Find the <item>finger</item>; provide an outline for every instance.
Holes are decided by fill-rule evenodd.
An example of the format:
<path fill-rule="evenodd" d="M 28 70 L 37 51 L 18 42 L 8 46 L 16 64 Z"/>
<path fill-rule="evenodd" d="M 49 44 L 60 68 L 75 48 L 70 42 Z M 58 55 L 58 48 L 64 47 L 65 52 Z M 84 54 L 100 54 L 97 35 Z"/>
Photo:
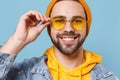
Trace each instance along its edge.
<path fill-rule="evenodd" d="M 45 22 L 44 16 L 42 14 L 38 15 L 40 16 L 42 23 Z"/>
<path fill-rule="evenodd" d="M 30 19 L 33 19 L 35 21 L 40 21 L 40 19 L 41 19 L 39 15 L 41 14 L 37 11 L 33 10 L 29 11 L 25 14 L 30 17 L 32 18 Z"/>
<path fill-rule="evenodd" d="M 46 15 L 43 15 L 44 21 L 41 23 L 43 24 L 50 21 L 50 18 L 45 16 Z"/>
<path fill-rule="evenodd" d="M 51 20 L 51 18 L 47 17 L 47 22 Z"/>
<path fill-rule="evenodd" d="M 46 16 L 44 14 L 43 16 L 46 23 L 48 20 Z"/>
<path fill-rule="evenodd" d="M 35 26 L 39 23 L 41 19 L 39 15 L 40 15 L 40 13 L 36 11 L 28 11 L 27 13 L 22 16 L 22 20 L 26 20 L 24 21 L 28 24 L 27 25 Z"/>
<path fill-rule="evenodd" d="M 50 24 L 50 21 L 47 22 L 43 24 L 39 27 L 38 26 L 38 30 L 39 34 L 40 34 L 42 30 Z"/>
<path fill-rule="evenodd" d="M 41 20 L 40 15 L 42 13 L 40 13 L 36 11 L 35 10 L 35 15 L 38 21 L 40 21 Z"/>

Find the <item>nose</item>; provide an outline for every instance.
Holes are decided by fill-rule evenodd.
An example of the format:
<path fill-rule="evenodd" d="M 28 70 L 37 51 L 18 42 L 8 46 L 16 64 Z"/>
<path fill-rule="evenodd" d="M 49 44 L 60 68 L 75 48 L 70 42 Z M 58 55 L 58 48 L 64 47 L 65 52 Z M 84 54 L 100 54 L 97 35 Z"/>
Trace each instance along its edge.
<path fill-rule="evenodd" d="M 75 30 L 73 28 L 70 20 L 67 20 L 65 25 L 64 30 L 65 31 L 70 32 Z"/>

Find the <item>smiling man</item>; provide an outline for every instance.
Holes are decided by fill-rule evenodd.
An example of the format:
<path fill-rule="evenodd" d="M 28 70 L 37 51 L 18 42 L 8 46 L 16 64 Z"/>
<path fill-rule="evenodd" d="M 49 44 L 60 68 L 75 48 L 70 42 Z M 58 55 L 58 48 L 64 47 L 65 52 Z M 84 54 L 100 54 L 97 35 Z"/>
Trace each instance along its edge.
<path fill-rule="evenodd" d="M 54 22 L 51 26 L 53 25 L 54 27 L 64 26 L 62 28 L 62 29 L 57 30 L 53 28 L 51 28 L 51 38 L 54 44 L 57 48 L 55 49 L 60 49 L 57 51 L 61 50 L 60 51 L 65 54 L 71 54 L 69 55 L 76 53 L 76 52 L 81 46 L 86 36 L 86 17 L 85 12 L 82 6 L 83 5 L 81 5 L 76 1 L 59 1 L 61 2 L 57 3 L 56 4 L 53 8 L 52 12 L 51 13 L 51 18 L 56 19 L 56 21 L 62 21 L 60 22 L 56 22 L 59 23 L 59 25 L 54 26 L 54 24 Z M 81 29 L 75 27 L 81 27 L 80 23 L 81 24 L 85 24 L 81 26 L 84 28 Z M 63 6 L 63 8 L 60 7 Z M 61 22 L 62 25 L 60 25 Z M 59 13 L 58 11 L 59 9 Z M 77 29 L 79 30 L 76 30 Z"/>
<path fill-rule="evenodd" d="M 100 64 L 101 62 L 101 56 L 95 53 L 85 50 L 82 46 L 82 45 L 89 33 L 90 26 L 91 22 L 91 15 L 90 10 L 88 6 L 84 0 L 52 0 L 48 7 L 47 11 L 46 12 L 46 16 L 42 15 L 42 14 L 36 11 L 30 11 L 26 13 L 21 17 L 17 27 L 16 31 L 10 38 L 0 49 L 0 80 L 103 80 L 101 79 L 108 80 L 118 80 L 116 76 L 110 71 L 105 68 Z M 39 36 L 41 32 L 45 27 L 47 27 L 49 36 L 50 36 L 52 43 L 53 41 L 53 46 L 46 50 L 43 56 L 34 58 L 27 60 L 24 61 L 20 63 L 13 64 L 14 61 L 16 56 L 23 47 L 32 42 Z M 35 26 L 40 23 L 40 22 L 42 23 L 39 28 Z"/>

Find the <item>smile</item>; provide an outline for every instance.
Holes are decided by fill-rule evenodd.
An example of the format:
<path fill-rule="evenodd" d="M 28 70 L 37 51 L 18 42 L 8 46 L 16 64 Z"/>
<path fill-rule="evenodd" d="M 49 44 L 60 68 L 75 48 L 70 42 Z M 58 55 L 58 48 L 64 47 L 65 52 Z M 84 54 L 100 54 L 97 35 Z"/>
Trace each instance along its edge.
<path fill-rule="evenodd" d="M 74 36 L 64 36 L 60 37 L 61 41 L 65 44 L 74 44 L 76 40 L 78 37 Z"/>
<path fill-rule="evenodd" d="M 73 40 L 77 38 L 78 37 L 70 36 L 64 36 L 59 38 L 62 38 L 60 39 L 67 40 Z"/>

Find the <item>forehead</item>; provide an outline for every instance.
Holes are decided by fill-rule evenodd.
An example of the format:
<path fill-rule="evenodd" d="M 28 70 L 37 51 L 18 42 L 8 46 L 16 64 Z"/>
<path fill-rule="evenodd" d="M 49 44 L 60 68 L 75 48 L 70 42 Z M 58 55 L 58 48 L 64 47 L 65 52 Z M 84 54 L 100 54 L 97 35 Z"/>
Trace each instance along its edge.
<path fill-rule="evenodd" d="M 66 16 L 68 18 L 72 18 L 74 16 L 80 16 L 84 18 L 85 18 L 85 13 L 84 9 L 81 4 L 77 1 L 69 0 L 65 0 L 61 1 L 58 1 L 54 6 L 51 12 L 51 17 L 60 16 Z"/>

